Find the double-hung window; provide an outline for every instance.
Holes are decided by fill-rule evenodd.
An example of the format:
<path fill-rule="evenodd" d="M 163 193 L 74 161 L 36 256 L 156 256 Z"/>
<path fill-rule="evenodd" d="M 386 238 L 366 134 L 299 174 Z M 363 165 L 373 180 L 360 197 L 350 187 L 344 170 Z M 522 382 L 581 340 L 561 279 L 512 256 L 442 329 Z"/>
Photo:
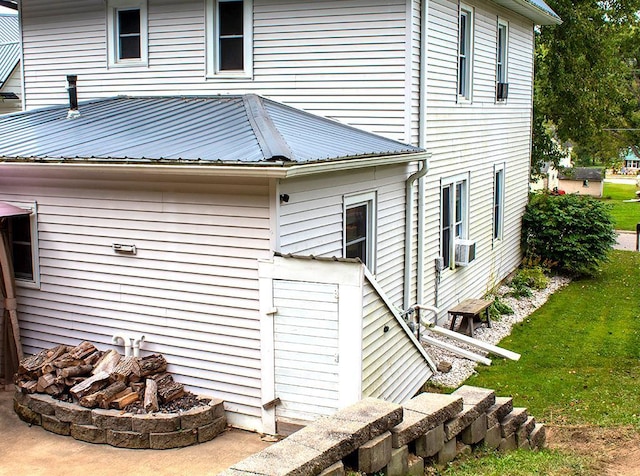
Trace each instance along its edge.
<path fill-rule="evenodd" d="M 508 61 L 508 24 L 501 20 L 499 20 L 497 30 L 497 47 L 496 70 L 496 98 L 499 102 L 507 99 L 508 89 L 507 69 Z"/>
<path fill-rule="evenodd" d="M 458 60 L 458 100 L 467 101 L 471 100 L 473 68 L 473 9 L 469 7 L 462 5 L 460 6 L 459 27 Z"/>
<path fill-rule="evenodd" d="M 343 238 L 343 256 L 346 258 L 359 258 L 368 268 L 373 274 L 375 271 L 375 257 L 376 243 L 375 239 L 376 207 L 376 196 L 374 192 L 371 192 L 362 194 L 344 197 L 344 216 L 343 221 L 344 225 Z"/>
<path fill-rule="evenodd" d="M 37 212 L 35 203 L 28 204 L 18 203 L 13 204 L 32 212 L 31 215 L 24 215 L 7 218 L 8 238 L 15 278 L 17 283 L 24 285 L 39 286 L 39 280 L 38 235 L 37 230 Z"/>
<path fill-rule="evenodd" d="M 455 263 L 455 240 L 466 239 L 468 235 L 468 175 L 464 174 L 443 181 L 441 187 L 441 254 L 445 267 L 453 268 Z"/>
<path fill-rule="evenodd" d="M 207 76 L 251 77 L 252 72 L 252 0 L 207 0 Z"/>
<path fill-rule="evenodd" d="M 147 2 L 139 0 L 107 0 L 107 10 L 109 65 L 114 66 L 137 65 L 148 65 Z"/>
<path fill-rule="evenodd" d="M 493 211 L 493 240 L 501 240 L 503 236 L 504 221 L 505 179 L 504 164 L 494 166 L 494 188 Z"/>

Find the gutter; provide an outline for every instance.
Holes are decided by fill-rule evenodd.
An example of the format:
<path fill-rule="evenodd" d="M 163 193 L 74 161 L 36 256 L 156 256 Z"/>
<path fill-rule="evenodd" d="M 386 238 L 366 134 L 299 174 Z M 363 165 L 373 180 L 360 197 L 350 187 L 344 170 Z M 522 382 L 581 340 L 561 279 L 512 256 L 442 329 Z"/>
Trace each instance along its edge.
<path fill-rule="evenodd" d="M 170 176 L 195 176 L 199 177 L 214 176 L 268 178 L 284 179 L 322 173 L 338 172 L 368 167 L 392 165 L 426 160 L 430 154 L 423 152 L 418 152 L 383 156 L 376 156 L 353 159 L 291 165 L 282 161 L 247 165 L 187 165 L 165 164 L 121 163 L 99 163 L 83 162 L 79 163 L 69 162 L 33 162 L 4 161 L 0 156 L 0 170 L 4 170 L 3 175 L 8 175 L 9 170 L 21 172 L 28 176 L 32 176 L 39 170 L 51 178 L 53 173 L 59 176 L 66 176 L 70 173 L 83 173 L 103 177 L 109 173 L 135 173 L 145 175 Z"/>

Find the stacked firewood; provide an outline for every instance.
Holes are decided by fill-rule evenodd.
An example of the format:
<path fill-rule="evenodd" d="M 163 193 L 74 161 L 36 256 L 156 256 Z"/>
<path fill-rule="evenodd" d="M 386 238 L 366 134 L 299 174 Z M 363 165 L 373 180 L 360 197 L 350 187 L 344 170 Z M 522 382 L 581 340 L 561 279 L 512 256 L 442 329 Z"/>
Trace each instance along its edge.
<path fill-rule="evenodd" d="M 172 375 L 166 372 L 167 362 L 161 354 L 154 354 L 144 357 L 122 357 L 116 350 L 100 351 L 91 343 L 86 341 L 74 347 L 62 345 L 42 351 L 21 361 L 15 379 L 16 385 L 26 393 L 45 393 L 63 401 L 74 402 L 86 408 L 122 409 L 136 402 L 143 402 L 144 409 L 148 412 L 158 411 L 161 405 L 182 397 L 186 393 L 183 385 L 174 381 Z"/>

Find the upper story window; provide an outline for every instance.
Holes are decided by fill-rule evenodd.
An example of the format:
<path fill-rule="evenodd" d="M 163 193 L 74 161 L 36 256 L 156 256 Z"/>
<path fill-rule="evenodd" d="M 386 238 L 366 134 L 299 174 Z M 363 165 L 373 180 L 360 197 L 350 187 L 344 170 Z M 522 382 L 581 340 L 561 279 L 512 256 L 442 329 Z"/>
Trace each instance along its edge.
<path fill-rule="evenodd" d="M 134 0 L 108 0 L 107 7 L 108 38 L 109 66 L 140 65 L 148 64 L 147 7 L 146 1 Z"/>
<path fill-rule="evenodd" d="M 458 62 L 458 99 L 464 101 L 471 101 L 473 62 L 473 9 L 462 4 L 460 8 L 459 27 Z"/>
<path fill-rule="evenodd" d="M 468 187 L 468 175 L 464 174 L 443 181 L 441 188 L 441 254 L 445 267 L 454 267 L 455 251 L 455 241 L 461 239 L 466 239 L 468 236 L 468 210 L 469 206 Z"/>
<path fill-rule="evenodd" d="M 504 164 L 494 166 L 494 195 L 493 218 L 493 240 L 501 240 L 503 236 L 504 223 L 505 183 Z"/>
<path fill-rule="evenodd" d="M 359 258 L 368 268 L 372 273 L 375 272 L 375 253 L 376 245 L 375 240 L 376 232 L 375 228 L 376 218 L 376 199 L 374 192 L 344 197 L 344 222 L 343 255 L 346 258 Z"/>
<path fill-rule="evenodd" d="M 508 58 L 508 24 L 501 20 L 498 21 L 497 36 L 497 48 L 496 71 L 496 100 L 501 101 L 506 100 L 508 95 L 508 78 L 507 74 Z"/>
<path fill-rule="evenodd" d="M 14 205 L 27 210 L 31 210 L 31 215 L 16 216 L 7 219 L 8 235 L 9 246 L 16 282 L 24 285 L 39 286 L 39 267 L 38 244 L 37 221 L 37 212 L 35 203 L 28 204 L 16 203 Z"/>
<path fill-rule="evenodd" d="M 252 72 L 252 0 L 207 0 L 207 76 L 251 77 Z"/>

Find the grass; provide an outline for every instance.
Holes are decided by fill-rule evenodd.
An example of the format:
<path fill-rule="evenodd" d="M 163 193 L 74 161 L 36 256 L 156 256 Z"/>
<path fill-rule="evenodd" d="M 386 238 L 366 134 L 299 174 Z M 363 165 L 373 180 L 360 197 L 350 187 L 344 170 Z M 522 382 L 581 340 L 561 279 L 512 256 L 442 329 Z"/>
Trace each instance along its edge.
<path fill-rule="evenodd" d="M 640 202 L 635 202 L 625 203 L 624 200 L 637 198 L 635 193 L 637 189 L 635 185 L 606 182 L 604 184 L 603 201 L 611 205 L 611 213 L 614 220 L 615 228 L 621 230 L 635 231 L 637 223 L 640 223 Z"/>
<path fill-rule="evenodd" d="M 497 395 L 514 397 L 514 405 L 527 408 L 540 421 L 557 425 L 588 425 L 605 429 L 630 428 L 640 431 L 640 393 L 638 389 L 640 349 L 640 253 L 613 251 L 610 260 L 594 278 L 574 281 L 551 296 L 547 303 L 514 328 L 512 333 L 499 344 L 523 355 L 518 362 L 494 359 L 492 367 L 478 368 L 478 374 L 464 383 L 494 389 Z M 586 471 L 584 457 L 570 452 L 558 455 L 546 449 L 543 453 L 517 452 L 513 456 L 495 455 L 454 464 L 442 474 L 452 475 L 533 474 L 594 474 Z M 559 472 L 550 472 L 542 468 L 548 464 L 552 467 L 557 463 Z M 495 470 L 501 464 L 511 464 L 511 469 Z M 556 458 L 567 461 L 563 465 Z"/>

